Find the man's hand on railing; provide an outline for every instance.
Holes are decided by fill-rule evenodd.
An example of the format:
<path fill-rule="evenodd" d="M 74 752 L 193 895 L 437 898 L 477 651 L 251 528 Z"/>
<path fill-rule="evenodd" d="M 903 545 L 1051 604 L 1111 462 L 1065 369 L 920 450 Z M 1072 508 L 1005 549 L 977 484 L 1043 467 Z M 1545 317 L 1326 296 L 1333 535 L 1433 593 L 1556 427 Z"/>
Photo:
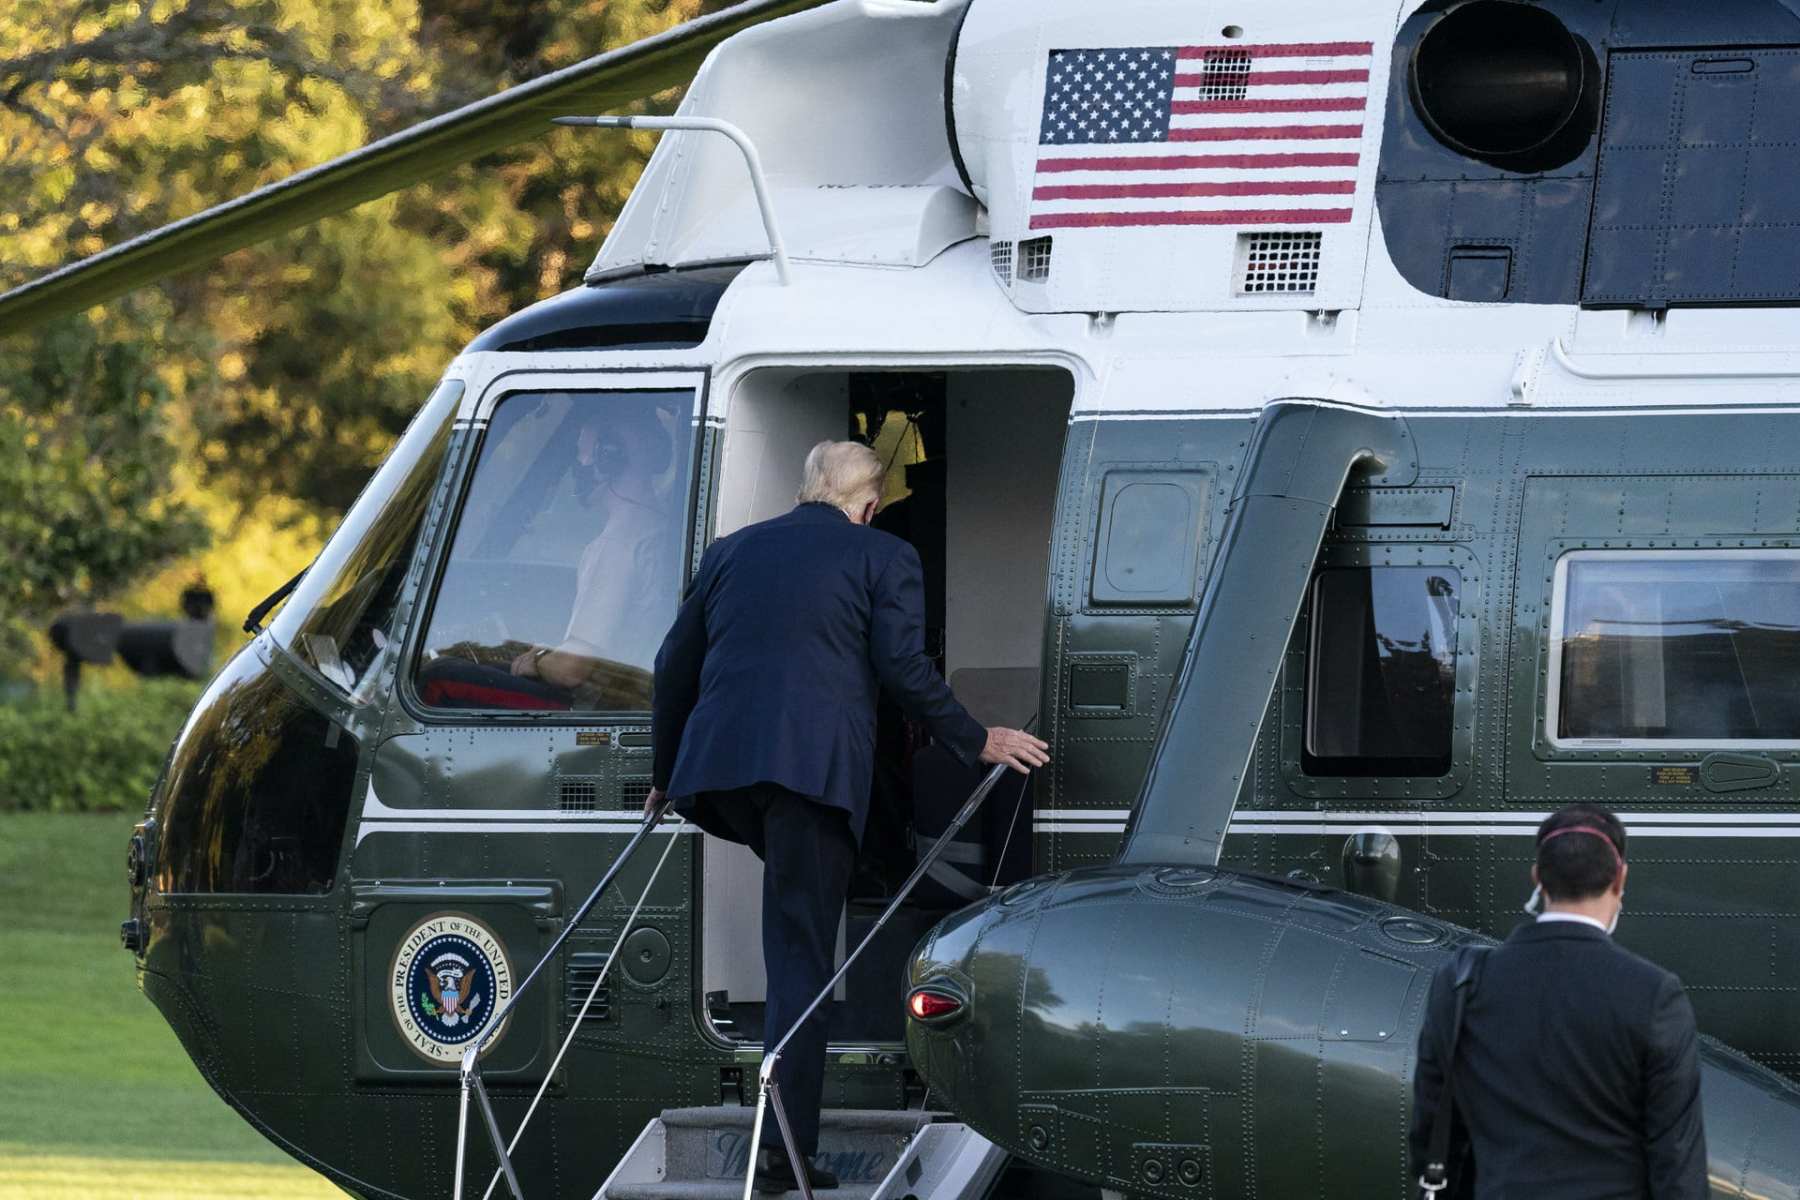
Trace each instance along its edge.
<path fill-rule="evenodd" d="M 665 796 L 663 789 L 653 787 L 647 795 L 644 808 L 644 814 L 647 820 L 653 814 L 657 807 L 663 803 Z"/>
<path fill-rule="evenodd" d="M 1022 774 L 1029 773 L 1030 769 L 1043 766 L 1049 762 L 1047 743 L 1022 730 L 1000 727 L 987 728 L 986 744 L 979 757 L 982 763 L 992 765 L 1003 764 Z"/>

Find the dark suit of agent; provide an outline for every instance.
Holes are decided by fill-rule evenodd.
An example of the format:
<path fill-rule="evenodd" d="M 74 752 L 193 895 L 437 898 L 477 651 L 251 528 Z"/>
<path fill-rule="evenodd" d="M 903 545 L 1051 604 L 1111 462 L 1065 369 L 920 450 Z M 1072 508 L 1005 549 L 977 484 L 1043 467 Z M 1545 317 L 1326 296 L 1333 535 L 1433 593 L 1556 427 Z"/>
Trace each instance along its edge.
<path fill-rule="evenodd" d="M 1615 944 L 1608 934 L 1621 906 L 1625 873 L 1623 828 L 1610 812 L 1581 804 L 1553 814 L 1540 828 L 1535 881 L 1548 899 L 1548 910 L 1483 956 L 1468 985 L 1451 1089 L 1462 1154 L 1452 1150 L 1450 1196 L 1505 1200 L 1706 1200 L 1708 1188 L 1694 1014 L 1676 976 Z M 1454 1007 L 1452 964 L 1435 977 L 1421 1034 L 1412 1131 L 1413 1160 L 1422 1167 L 1443 1081 Z"/>
<path fill-rule="evenodd" d="M 764 1039 L 771 1048 L 824 986 L 833 969 L 837 925 L 869 808 L 878 692 L 882 690 L 966 764 L 1004 762 L 1022 771 L 1046 761 L 1043 742 L 1015 730 L 985 729 L 966 712 L 923 651 L 923 580 L 918 556 L 909 543 L 866 527 L 878 504 L 883 474 L 880 461 L 867 446 L 824 442 L 808 456 L 800 503 L 792 512 L 719 539 L 708 550 L 656 659 L 653 703 L 654 805 L 666 792 L 678 810 L 710 834 L 748 845 L 764 862 L 763 948 L 768 981 Z M 802 1155 L 816 1154 L 826 1041 L 823 1009 L 789 1042 L 776 1077 Z M 764 1191 L 781 1192 L 794 1181 L 784 1157 L 776 1154 L 759 1173 Z M 812 1167 L 815 1188 L 836 1182 Z M 771 1120 L 764 1145 L 778 1145 Z"/>

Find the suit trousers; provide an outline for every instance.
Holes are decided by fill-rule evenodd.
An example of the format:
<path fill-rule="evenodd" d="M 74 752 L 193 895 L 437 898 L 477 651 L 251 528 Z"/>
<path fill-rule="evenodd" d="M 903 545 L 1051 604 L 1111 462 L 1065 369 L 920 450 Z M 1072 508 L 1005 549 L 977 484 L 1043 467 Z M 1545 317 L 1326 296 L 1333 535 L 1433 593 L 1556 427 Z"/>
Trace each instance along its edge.
<path fill-rule="evenodd" d="M 764 862 L 762 946 L 768 983 L 763 1027 L 765 1046 L 772 1048 L 824 987 L 834 970 L 837 932 L 856 855 L 856 843 L 845 813 L 774 784 L 766 784 L 697 796 L 709 826 L 728 828 Z M 828 1001 L 791 1040 L 776 1068 L 776 1079 L 799 1151 L 809 1158 L 817 1153 L 827 1040 Z M 781 1145 L 772 1113 L 762 1137 L 765 1147 Z"/>

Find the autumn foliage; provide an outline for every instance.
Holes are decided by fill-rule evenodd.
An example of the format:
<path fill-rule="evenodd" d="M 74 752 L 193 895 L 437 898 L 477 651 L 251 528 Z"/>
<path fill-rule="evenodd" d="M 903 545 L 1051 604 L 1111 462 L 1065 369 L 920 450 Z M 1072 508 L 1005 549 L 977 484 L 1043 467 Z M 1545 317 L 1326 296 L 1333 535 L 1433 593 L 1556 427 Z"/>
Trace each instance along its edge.
<path fill-rule="evenodd" d="M 52 613 L 79 604 L 169 613 L 179 587 L 201 572 L 219 595 L 225 624 L 308 560 L 450 358 L 480 329 L 520 306 L 575 285 L 637 177 L 654 137 L 546 129 L 542 137 L 82 314 L 0 342 L 0 678 L 43 671 L 43 624 Z M 718 7 L 698 0 L 15 0 L 0 6 L 0 289 L 341 154 L 387 133 Z"/>

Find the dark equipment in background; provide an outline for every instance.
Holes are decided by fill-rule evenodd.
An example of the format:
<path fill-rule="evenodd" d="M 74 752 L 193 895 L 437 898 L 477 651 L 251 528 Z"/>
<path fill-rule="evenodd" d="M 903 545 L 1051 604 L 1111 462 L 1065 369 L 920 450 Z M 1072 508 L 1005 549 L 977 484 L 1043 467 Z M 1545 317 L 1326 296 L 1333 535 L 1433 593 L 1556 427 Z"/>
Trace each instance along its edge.
<path fill-rule="evenodd" d="M 53 647 L 64 656 L 63 683 L 69 710 L 74 711 L 82 664 L 107 665 L 117 656 L 135 673 L 146 678 L 171 676 L 199 680 L 210 674 L 214 636 L 214 594 L 202 583 L 186 587 L 180 598 L 182 617 L 170 620 L 126 622 L 120 614 L 103 612 L 70 612 L 57 617 L 48 630 Z"/>

